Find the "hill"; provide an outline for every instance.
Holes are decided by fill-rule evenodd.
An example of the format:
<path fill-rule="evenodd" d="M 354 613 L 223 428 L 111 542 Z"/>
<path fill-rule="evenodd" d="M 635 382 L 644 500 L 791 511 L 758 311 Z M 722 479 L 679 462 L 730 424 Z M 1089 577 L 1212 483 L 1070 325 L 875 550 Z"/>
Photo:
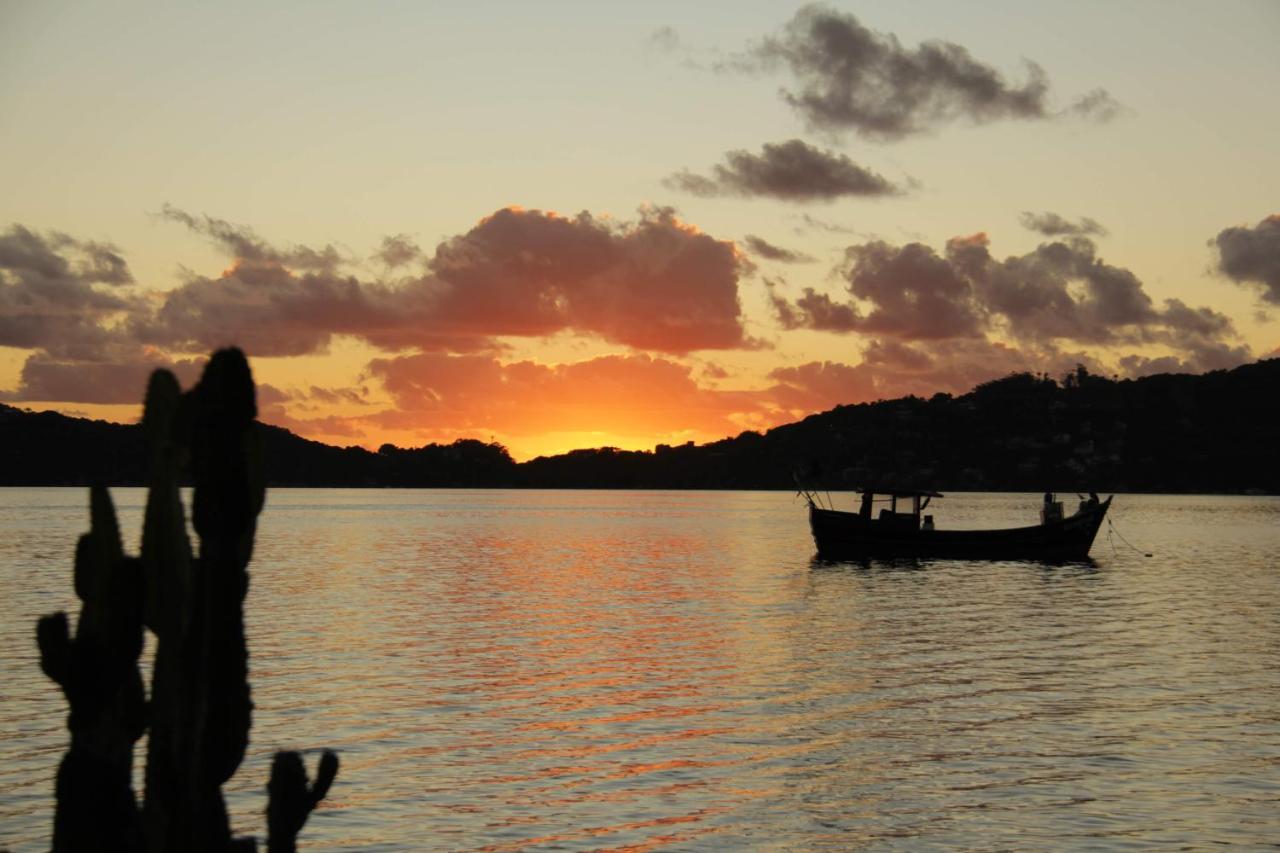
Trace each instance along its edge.
<path fill-rule="evenodd" d="M 1093 376 L 1081 369 L 1058 380 L 1023 373 L 986 383 L 959 397 L 943 394 L 845 406 L 761 433 L 752 432 L 704 445 L 660 446 L 651 452 L 598 448 L 515 463 L 502 446 L 473 440 L 408 449 L 385 445 L 376 453 L 357 447 L 339 448 L 304 439 L 280 428 L 262 425 L 272 486 L 791 489 L 797 471 L 812 485 L 845 489 L 864 483 L 902 482 L 956 490 L 1072 490 L 1229 493 L 1256 490 L 1280 494 L 1280 358 L 1231 369 L 1202 375 L 1171 374 L 1119 381 Z M 137 486 L 144 480 L 141 428 L 0 406 L 0 485 L 79 485 L 94 481 Z"/>

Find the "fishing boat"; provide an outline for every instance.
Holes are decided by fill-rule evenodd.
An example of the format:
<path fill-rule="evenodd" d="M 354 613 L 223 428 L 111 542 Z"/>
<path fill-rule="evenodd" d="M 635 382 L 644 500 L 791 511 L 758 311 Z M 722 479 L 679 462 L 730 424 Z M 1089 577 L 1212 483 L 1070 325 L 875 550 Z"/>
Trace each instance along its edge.
<path fill-rule="evenodd" d="M 1062 502 L 1047 493 L 1039 524 L 1005 529 L 967 530 L 935 528 L 932 515 L 921 515 L 933 499 L 944 497 L 936 491 L 895 488 L 863 489 L 859 512 L 839 511 L 823 505 L 818 492 L 801 490 L 808 503 L 811 530 L 820 559 L 835 561 L 903 557 L 1032 560 L 1055 562 L 1085 560 L 1114 496 L 1101 500 L 1094 494 L 1081 500 L 1075 513 L 1065 515 Z M 872 511 L 878 497 L 888 504 L 873 518 Z"/>

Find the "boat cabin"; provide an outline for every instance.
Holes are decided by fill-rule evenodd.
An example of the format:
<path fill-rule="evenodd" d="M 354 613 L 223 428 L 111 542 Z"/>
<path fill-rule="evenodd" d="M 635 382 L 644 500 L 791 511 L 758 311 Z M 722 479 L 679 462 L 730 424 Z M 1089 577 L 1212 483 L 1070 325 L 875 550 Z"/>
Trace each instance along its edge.
<path fill-rule="evenodd" d="M 863 488 L 861 492 L 861 500 L 859 514 L 864 519 L 872 520 L 874 505 L 877 501 L 886 502 L 890 505 L 881 509 L 874 519 L 879 526 L 899 530 L 920 530 L 922 525 L 922 513 L 929 505 L 932 499 L 944 497 L 941 493 L 930 490 L 895 488 Z M 924 516 L 924 529 L 932 529 L 932 515 Z"/>

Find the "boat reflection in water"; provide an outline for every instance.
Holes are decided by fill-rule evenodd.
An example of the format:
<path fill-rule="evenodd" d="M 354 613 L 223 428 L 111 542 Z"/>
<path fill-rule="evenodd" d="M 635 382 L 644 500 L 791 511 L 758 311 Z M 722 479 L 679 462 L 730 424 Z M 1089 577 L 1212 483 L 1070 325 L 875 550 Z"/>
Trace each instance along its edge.
<path fill-rule="evenodd" d="M 801 490 L 809 506 L 810 524 L 819 559 L 838 561 L 861 560 L 872 558 L 935 558 L 1056 561 L 1085 561 L 1113 497 L 1101 501 L 1094 493 L 1081 501 L 1075 514 L 1065 516 L 1062 504 L 1047 493 L 1039 524 L 1014 528 L 979 530 L 936 529 L 931 515 L 921 515 L 932 500 L 943 495 L 927 490 L 896 488 L 863 488 L 859 512 L 846 512 L 823 506 L 817 491 Z M 877 494 L 890 505 L 872 516 Z M 900 501 L 907 507 L 900 511 Z"/>

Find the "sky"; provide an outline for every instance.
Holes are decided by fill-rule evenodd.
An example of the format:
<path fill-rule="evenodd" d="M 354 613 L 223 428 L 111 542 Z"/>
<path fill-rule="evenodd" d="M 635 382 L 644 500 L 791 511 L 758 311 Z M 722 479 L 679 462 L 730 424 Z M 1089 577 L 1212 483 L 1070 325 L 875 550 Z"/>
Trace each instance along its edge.
<path fill-rule="evenodd" d="M 1273 99 L 1280 76 L 1280 5 L 1273 0 L 1036 4 L 1009 2 L 673 3 L 77 3 L 0 1 L 0 403 L 131 423 L 151 370 L 164 366 L 189 385 L 213 348 L 238 344 L 251 356 L 262 419 L 331 445 L 410 446 L 468 438 L 502 442 L 518 460 L 583 447 L 700 443 L 788 422 L 845 403 L 963 391 L 1018 370 L 1059 375 L 1077 366 L 1119 377 L 1221 369 L 1276 355 L 1280 345 L 1280 116 Z"/>

